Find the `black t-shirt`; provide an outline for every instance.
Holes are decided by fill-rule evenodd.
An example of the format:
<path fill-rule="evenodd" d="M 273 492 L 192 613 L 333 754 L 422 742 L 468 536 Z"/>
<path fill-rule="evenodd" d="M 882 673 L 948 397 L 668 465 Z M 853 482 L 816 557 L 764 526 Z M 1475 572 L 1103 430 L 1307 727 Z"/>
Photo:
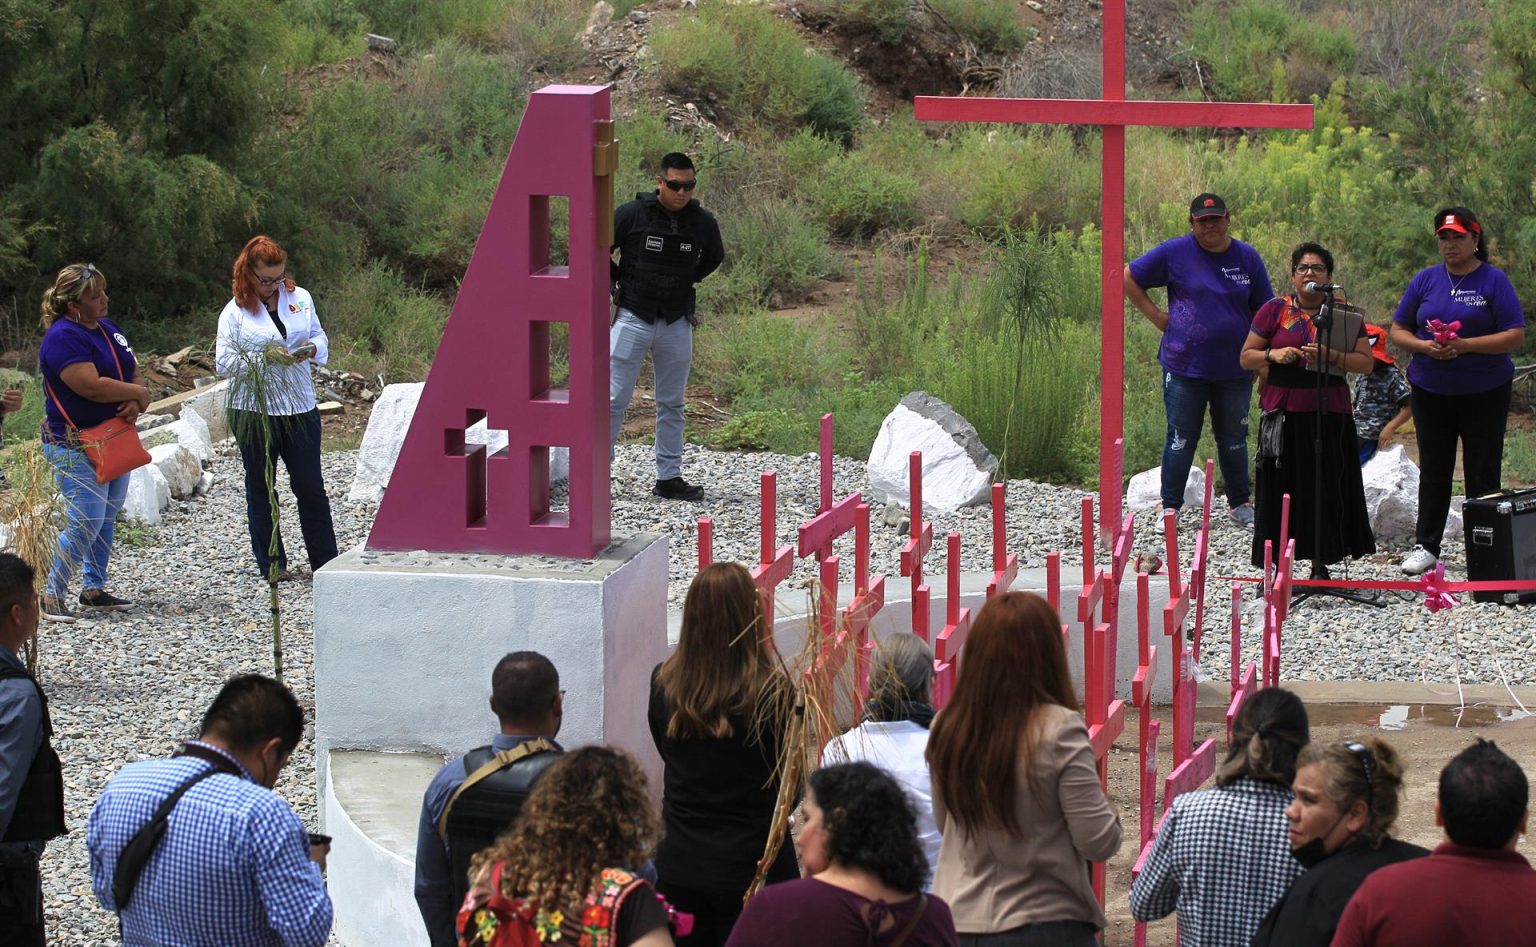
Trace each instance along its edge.
<path fill-rule="evenodd" d="M 1369 874 L 1386 865 L 1428 855 L 1427 849 L 1388 837 L 1378 846 L 1355 845 L 1339 850 L 1298 878 L 1265 917 L 1251 943 L 1254 947 L 1328 947 L 1347 904 Z"/>
<path fill-rule="evenodd" d="M 664 927 L 669 923 L 668 916 L 654 889 L 647 883 L 642 883 L 627 895 L 620 907 L 618 921 L 614 928 L 617 947 L 625 947 L 654 930 Z"/>
<path fill-rule="evenodd" d="M 774 773 L 779 751 L 778 733 L 753 734 L 748 719 L 732 715 L 733 734 L 727 738 L 674 739 L 665 735 L 672 708 L 662 694 L 653 669 L 648 717 L 651 734 L 664 764 L 662 809 L 664 833 L 655 858 L 658 875 L 662 883 L 708 891 L 746 891 L 768 839 L 779 786 Z M 792 879 L 799 875 L 792 846 L 787 838 L 765 880 L 769 883 Z"/>

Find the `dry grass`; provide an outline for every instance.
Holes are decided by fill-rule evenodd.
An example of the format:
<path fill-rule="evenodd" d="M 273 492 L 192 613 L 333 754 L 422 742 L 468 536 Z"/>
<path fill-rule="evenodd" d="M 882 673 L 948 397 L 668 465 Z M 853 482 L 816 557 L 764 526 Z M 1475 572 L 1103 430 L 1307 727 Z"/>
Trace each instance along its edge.
<path fill-rule="evenodd" d="M 39 583 L 46 577 L 59 543 L 59 524 L 63 521 L 65 500 L 58 494 L 54 467 L 45 455 L 40 440 L 22 442 L 9 451 L 6 460 L 7 487 L 0 491 L 0 521 L 7 533 L 6 550 L 14 553 L 34 568 Z M 23 659 L 30 672 L 36 673 L 40 643 L 35 635 L 24 647 Z"/>

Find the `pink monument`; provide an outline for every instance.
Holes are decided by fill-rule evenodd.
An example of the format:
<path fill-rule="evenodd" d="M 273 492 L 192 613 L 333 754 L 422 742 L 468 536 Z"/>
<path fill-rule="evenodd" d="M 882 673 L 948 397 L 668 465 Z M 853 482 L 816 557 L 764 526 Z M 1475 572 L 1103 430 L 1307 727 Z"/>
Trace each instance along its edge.
<path fill-rule="evenodd" d="M 611 179 L 617 163 L 608 87 L 556 85 L 532 94 L 367 543 L 369 549 L 510 554 L 537 553 L 587 559 L 610 543 L 608 396 L 609 253 L 614 217 Z M 569 448 L 569 503 L 563 511 L 552 506 L 548 461 L 555 447 Z M 564 197 L 567 210 L 568 263 L 552 257 L 552 198 Z M 567 387 L 555 388 L 550 342 L 557 323 L 568 328 Z M 507 446 L 490 454 L 487 444 L 466 443 L 465 431 L 482 420 L 490 430 L 507 432 Z"/>

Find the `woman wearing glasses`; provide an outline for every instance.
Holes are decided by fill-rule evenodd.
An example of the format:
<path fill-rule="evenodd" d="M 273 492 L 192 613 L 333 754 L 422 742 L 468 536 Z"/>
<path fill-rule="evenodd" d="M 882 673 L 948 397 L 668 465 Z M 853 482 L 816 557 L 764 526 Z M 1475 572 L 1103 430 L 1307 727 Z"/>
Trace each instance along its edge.
<path fill-rule="evenodd" d="M 324 485 L 320 457 L 321 428 L 310 364 L 326 364 L 329 342 L 316 314 L 312 297 L 286 273 L 287 253 L 269 237 L 259 234 L 246 244 L 232 266 L 233 297 L 220 314 L 216 346 L 217 373 L 231 378 L 229 401 L 231 427 L 241 451 L 251 545 L 259 574 L 270 581 L 287 577 L 287 555 L 280 532 L 275 532 L 269 485 L 279 458 L 287 470 L 311 570 L 316 570 L 338 555 L 330 506 Z"/>
<path fill-rule="evenodd" d="M 1427 855 L 1426 849 L 1389 837 L 1398 813 L 1404 772 L 1394 749 L 1382 740 L 1369 738 L 1361 742 L 1308 745 L 1298 756 L 1293 800 L 1285 812 L 1293 855 L 1307 871 L 1290 888 L 1266 918 L 1252 942 L 1253 947 L 1327 947 L 1349 900 L 1370 873 L 1385 865 Z"/>
<path fill-rule="evenodd" d="M 1326 577 L 1328 564 L 1375 552 L 1356 449 L 1350 397 L 1343 375 L 1323 373 L 1321 432 L 1317 407 L 1321 351 L 1313 321 L 1325 301 L 1324 293 L 1307 290 L 1308 284 L 1332 282 L 1333 254 L 1317 243 L 1298 244 L 1291 256 L 1292 293 L 1268 301 L 1255 316 L 1239 358 L 1243 369 L 1268 371 L 1260 392 L 1261 434 L 1255 469 L 1255 529 L 1252 546 L 1252 564 L 1263 566 L 1265 542 L 1271 542 L 1278 557 L 1284 495 L 1291 496 L 1288 536 L 1295 538 L 1296 557 L 1313 560 L 1312 577 Z M 1370 373 L 1374 362 L 1363 326 L 1351 349 L 1326 351 L 1329 365 L 1354 373 Z M 1322 536 L 1313 536 L 1317 504 L 1321 504 Z M 1315 465 L 1321 444 L 1321 480 Z"/>
<path fill-rule="evenodd" d="M 133 423 L 150 402 L 133 351 L 121 329 L 106 317 L 108 306 L 105 276 L 91 264 L 73 264 L 62 269 L 41 300 L 41 324 L 45 331 L 39 352 L 39 365 L 45 388 L 45 416 L 42 428 L 43 450 L 53 466 L 66 509 L 66 521 L 46 583 L 41 612 L 46 619 L 65 623 L 77 620 L 68 605 L 67 592 L 74 566 L 81 563 L 84 587 L 78 604 L 96 610 L 128 610 L 133 604 L 106 591 L 107 567 L 113 541 L 115 520 L 127 497 L 128 473 L 100 484 L 74 432 L 120 417 Z"/>
<path fill-rule="evenodd" d="M 1519 298 L 1507 275 L 1488 262 L 1485 232 L 1473 213 L 1463 206 L 1439 210 L 1433 222 L 1443 263 L 1418 272 L 1411 282 L 1392 318 L 1390 341 L 1413 355 L 1407 373 L 1412 386 L 1411 404 L 1421 465 L 1415 549 L 1401 562 L 1402 571 L 1413 576 L 1431 570 L 1438 561 L 1450 501 L 1459 439 L 1466 495 L 1473 498 L 1501 489 L 1503 443 L 1511 399 L 1514 365 L 1510 354 L 1524 343 L 1525 320 Z"/>

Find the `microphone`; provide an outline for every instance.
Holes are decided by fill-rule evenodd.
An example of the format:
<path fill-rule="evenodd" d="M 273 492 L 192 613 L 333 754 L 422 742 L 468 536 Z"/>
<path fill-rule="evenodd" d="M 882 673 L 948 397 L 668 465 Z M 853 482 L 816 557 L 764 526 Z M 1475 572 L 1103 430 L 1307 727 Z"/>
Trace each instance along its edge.
<path fill-rule="evenodd" d="M 1344 288 L 1342 284 L 1330 283 L 1321 283 L 1312 281 L 1308 281 L 1303 288 L 1309 293 L 1318 293 L 1335 292 Z"/>

